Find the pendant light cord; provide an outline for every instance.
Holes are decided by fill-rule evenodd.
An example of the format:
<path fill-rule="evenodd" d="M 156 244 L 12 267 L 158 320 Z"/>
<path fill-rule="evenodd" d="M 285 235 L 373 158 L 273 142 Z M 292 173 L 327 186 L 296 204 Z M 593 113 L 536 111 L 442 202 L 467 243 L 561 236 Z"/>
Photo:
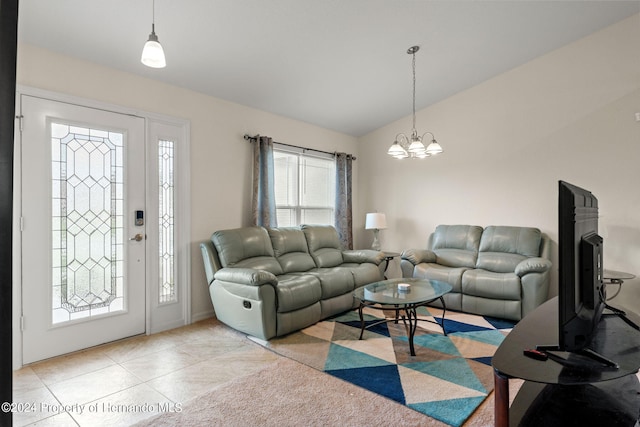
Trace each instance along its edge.
<path fill-rule="evenodd" d="M 152 0 L 152 33 L 155 34 L 155 0 Z"/>
<path fill-rule="evenodd" d="M 416 108 L 416 60 L 415 50 L 412 54 L 412 58 L 413 80 L 413 129 L 412 129 L 415 133 L 416 125 L 416 116 L 415 112 Z"/>

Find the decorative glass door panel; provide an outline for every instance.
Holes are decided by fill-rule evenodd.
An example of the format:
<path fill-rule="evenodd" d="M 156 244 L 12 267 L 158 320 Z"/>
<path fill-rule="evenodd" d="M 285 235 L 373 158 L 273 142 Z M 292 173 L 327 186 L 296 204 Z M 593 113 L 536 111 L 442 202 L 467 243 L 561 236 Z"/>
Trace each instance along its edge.
<path fill-rule="evenodd" d="M 174 242 L 175 244 L 174 225 L 175 214 L 174 207 L 174 191 L 175 187 L 174 178 L 174 141 L 161 139 L 158 142 L 158 170 L 159 184 L 158 188 L 159 222 L 159 276 L 158 303 L 162 304 L 176 301 L 177 296 L 176 292 L 174 268 L 175 260 Z"/>
<path fill-rule="evenodd" d="M 121 311 L 124 307 L 123 299 L 124 223 L 123 174 L 124 160 L 123 149 L 124 133 L 74 126 L 63 123 L 51 122 L 52 198 L 52 323 L 56 324 Z"/>
<path fill-rule="evenodd" d="M 22 95 L 21 107 L 24 118 L 20 144 L 22 183 L 22 274 L 23 364 L 146 332 L 146 229 L 144 223 L 136 221 L 137 213 L 145 211 L 145 122 L 142 118 Z"/>

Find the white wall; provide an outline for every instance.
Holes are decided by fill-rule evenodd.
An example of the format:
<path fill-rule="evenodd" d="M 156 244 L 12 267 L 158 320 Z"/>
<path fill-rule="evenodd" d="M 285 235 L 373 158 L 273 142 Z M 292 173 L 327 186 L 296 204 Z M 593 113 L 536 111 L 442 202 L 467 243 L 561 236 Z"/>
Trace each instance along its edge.
<path fill-rule="evenodd" d="M 356 138 L 225 101 L 184 89 L 61 55 L 29 45 L 20 45 L 18 51 L 17 83 L 23 85 L 91 99 L 135 109 L 187 119 L 191 121 L 191 241 L 192 317 L 197 320 L 213 314 L 198 243 L 208 239 L 214 230 L 251 225 L 251 144 L 243 140 L 244 133 L 271 136 L 276 141 L 329 151 L 342 151 L 356 155 L 358 147 Z M 360 159 L 354 162 L 354 192 L 358 189 L 357 173 Z M 357 210 L 357 200 L 353 207 Z"/>
<path fill-rule="evenodd" d="M 192 246 L 192 315 L 197 319 L 212 313 L 197 243 L 207 239 L 214 230 L 250 224 L 250 144 L 242 140 L 243 133 L 271 135 L 275 140 L 329 151 L 340 150 L 358 155 L 354 167 L 354 234 L 357 247 L 369 247 L 372 235 L 363 229 L 365 212 L 385 211 L 390 228 L 381 232 L 383 248 L 393 250 L 425 246 L 428 234 L 440 223 L 496 224 L 537 226 L 557 242 L 557 180 L 563 179 L 592 190 L 601 203 L 601 232 L 606 237 L 605 267 L 640 274 L 640 193 L 635 184 L 640 181 L 640 123 L 635 122 L 635 113 L 640 111 L 640 14 L 418 112 L 418 131 L 433 131 L 446 152 L 441 156 L 421 161 L 397 161 L 384 154 L 398 132 L 410 132 L 410 116 L 358 139 L 158 82 L 64 56 L 27 45 L 18 46 L 18 84 L 25 85 L 191 120 Z M 615 304 L 640 308 L 640 278 L 628 282 Z M 552 294 L 556 292 L 558 274 L 554 274 Z"/>
<path fill-rule="evenodd" d="M 605 267 L 640 274 L 640 125 L 634 114 L 640 111 L 640 15 L 636 15 L 606 29 L 539 58 L 456 95 L 417 113 L 418 132 L 432 131 L 445 150 L 443 155 L 423 160 L 397 160 L 385 155 L 397 132 L 410 132 L 410 116 L 360 138 L 361 158 L 359 204 L 362 209 L 355 215 L 356 241 L 360 247 L 369 246 L 372 236 L 363 230 L 365 213 L 375 210 L 386 213 L 389 228 L 380 233 L 384 249 L 400 251 L 412 247 L 425 247 L 429 233 L 439 224 L 517 225 L 538 227 L 552 238 L 554 270 L 551 294 L 557 294 L 557 181 L 562 179 L 591 190 L 600 199 L 600 232 L 605 236 Z M 640 309 L 640 278 L 625 283 L 622 295 L 611 303 Z M 423 86 L 435 86 L 438 82 L 423 82 Z"/>

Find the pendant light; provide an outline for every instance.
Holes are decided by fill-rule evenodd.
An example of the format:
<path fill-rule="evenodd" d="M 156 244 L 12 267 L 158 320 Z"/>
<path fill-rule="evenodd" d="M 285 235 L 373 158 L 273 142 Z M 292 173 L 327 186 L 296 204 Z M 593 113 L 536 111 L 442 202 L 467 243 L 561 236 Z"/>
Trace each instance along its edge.
<path fill-rule="evenodd" d="M 141 61 L 144 65 L 154 68 L 164 68 L 166 65 L 165 55 L 162 47 L 155 32 L 155 0 L 153 0 L 152 23 L 152 30 L 148 40 L 145 44 L 142 52 Z"/>
<path fill-rule="evenodd" d="M 415 53 L 419 50 L 419 46 L 412 46 L 406 52 L 412 56 L 413 86 L 413 126 L 410 138 L 403 133 L 396 135 L 395 141 L 388 150 L 387 154 L 398 159 L 409 158 L 423 158 L 442 153 L 443 149 L 435 139 L 434 135 L 430 132 L 425 132 L 422 136 L 418 136 L 416 129 L 416 115 L 415 110 L 416 88 L 416 64 Z M 426 148 L 423 143 L 423 139 L 428 134 L 431 140 L 429 145 Z"/>

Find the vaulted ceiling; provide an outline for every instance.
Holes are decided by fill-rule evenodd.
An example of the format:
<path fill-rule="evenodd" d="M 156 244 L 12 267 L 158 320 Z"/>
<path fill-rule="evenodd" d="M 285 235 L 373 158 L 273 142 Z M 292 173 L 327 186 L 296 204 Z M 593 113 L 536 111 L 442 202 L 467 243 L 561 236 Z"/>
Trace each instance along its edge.
<path fill-rule="evenodd" d="M 90 61 L 355 136 L 360 136 L 411 113 L 411 56 L 405 52 L 411 45 L 421 46 L 417 56 L 417 109 L 423 108 L 578 39 L 640 12 L 640 1 L 570 1 L 334 0 L 155 0 L 155 29 L 167 57 L 167 68 L 151 70 L 140 63 L 141 49 L 151 30 L 152 0 L 21 0 L 19 13 L 19 41 Z"/>

